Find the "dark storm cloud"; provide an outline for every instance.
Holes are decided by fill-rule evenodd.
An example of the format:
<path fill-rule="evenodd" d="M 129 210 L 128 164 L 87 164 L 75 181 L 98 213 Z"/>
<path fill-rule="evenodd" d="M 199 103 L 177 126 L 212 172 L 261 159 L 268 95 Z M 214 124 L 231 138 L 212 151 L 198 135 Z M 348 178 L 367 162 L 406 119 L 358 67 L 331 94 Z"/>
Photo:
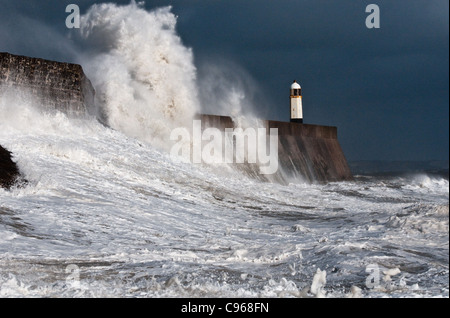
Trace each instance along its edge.
<path fill-rule="evenodd" d="M 174 13 L 179 16 L 177 29 L 184 43 L 193 48 L 200 74 L 209 68 L 201 67 L 204 61 L 227 59 L 246 70 L 253 78 L 261 93 L 253 92 L 256 96 L 264 96 L 265 101 L 258 103 L 260 116 L 280 120 L 288 120 L 287 93 L 291 81 L 296 78 L 303 86 L 305 122 L 338 126 L 340 140 L 348 159 L 398 159 L 403 160 L 448 159 L 449 143 L 448 106 L 449 2 L 442 0 L 366 1 L 344 0 L 335 1 L 251 0 L 170 0 L 145 1 L 147 9 L 172 4 Z M 74 60 L 78 49 L 67 37 L 67 30 L 64 25 L 66 4 L 78 3 L 83 13 L 94 1 L 20 1 L 0 0 L 0 50 L 62 60 Z M 381 29 L 366 29 L 366 6 L 371 3 L 379 4 L 381 12 Z M 113 1 L 124 5 L 130 1 Z"/>
<path fill-rule="evenodd" d="M 350 159 L 415 159 L 448 158 L 448 1 L 340 1 L 213 1 L 206 3 L 185 21 L 180 18 L 180 31 L 186 41 L 195 48 L 197 55 L 224 54 L 244 65 L 260 84 L 262 91 L 269 92 L 273 103 L 267 113 L 272 118 L 288 120 L 286 88 L 295 77 L 303 85 L 305 122 L 339 126 L 341 144 Z M 368 3 L 378 3 L 381 11 L 381 28 L 376 30 L 365 28 L 365 8 Z"/>

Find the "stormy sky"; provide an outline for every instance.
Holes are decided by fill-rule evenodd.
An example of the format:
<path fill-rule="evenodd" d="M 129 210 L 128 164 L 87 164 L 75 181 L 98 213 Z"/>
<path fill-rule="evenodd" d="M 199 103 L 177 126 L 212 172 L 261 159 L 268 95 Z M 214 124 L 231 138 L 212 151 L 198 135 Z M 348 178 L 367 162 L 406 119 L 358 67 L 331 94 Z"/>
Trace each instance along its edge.
<path fill-rule="evenodd" d="M 265 119 L 289 121 L 289 86 L 295 78 L 302 86 L 305 123 L 337 126 L 340 143 L 348 160 L 449 160 L 449 2 L 445 0 L 337 0 L 153 0 L 147 0 L 144 5 L 149 10 L 156 7 L 172 5 L 172 10 L 178 17 L 177 31 L 185 45 L 193 49 L 199 78 L 206 77 L 205 61 L 221 64 L 236 72 L 234 76 L 241 76 L 252 97 L 256 115 Z M 0 0 L 0 51 L 70 62 L 76 61 L 81 48 L 69 40 L 65 20 L 67 16 L 65 9 L 68 4 L 78 4 L 83 14 L 93 3 L 110 2 L 128 5 L 129 1 L 51 0 L 28 1 L 20 0 Z M 380 29 L 366 28 L 366 6 L 373 3 L 380 7 Z"/>

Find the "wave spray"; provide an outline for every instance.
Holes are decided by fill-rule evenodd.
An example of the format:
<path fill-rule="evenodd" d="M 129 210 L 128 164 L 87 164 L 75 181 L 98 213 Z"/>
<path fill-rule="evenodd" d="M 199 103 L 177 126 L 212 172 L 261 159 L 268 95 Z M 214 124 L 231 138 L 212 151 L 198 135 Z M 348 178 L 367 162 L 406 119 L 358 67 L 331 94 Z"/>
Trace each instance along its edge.
<path fill-rule="evenodd" d="M 166 148 L 171 130 L 177 127 L 190 127 L 194 116 L 199 110 L 199 102 L 197 97 L 196 74 L 192 50 L 184 46 L 175 29 L 176 17 L 171 11 L 171 7 L 165 7 L 149 12 L 144 9 L 141 3 L 137 4 L 133 1 L 124 7 L 113 4 L 94 4 L 81 19 L 81 39 L 88 52 L 81 57 L 81 63 L 96 89 L 96 113 L 98 118 L 114 129 L 120 130 L 127 135 L 161 148 Z"/>

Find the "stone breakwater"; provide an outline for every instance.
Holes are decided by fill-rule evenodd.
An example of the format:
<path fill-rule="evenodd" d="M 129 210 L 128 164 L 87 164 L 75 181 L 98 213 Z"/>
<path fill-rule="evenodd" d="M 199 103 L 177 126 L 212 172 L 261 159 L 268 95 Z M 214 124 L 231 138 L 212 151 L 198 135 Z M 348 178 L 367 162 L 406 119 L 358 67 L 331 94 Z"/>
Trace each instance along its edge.
<path fill-rule="evenodd" d="M 278 128 L 278 156 L 280 171 L 269 179 L 275 181 L 282 181 L 288 176 L 301 179 L 308 182 L 322 182 L 343 181 L 352 180 L 353 177 L 344 154 L 337 138 L 337 127 L 305 124 L 266 120 L 261 123 L 268 133 L 271 128 Z M 206 114 L 197 116 L 202 122 L 203 129 L 210 127 L 214 127 L 224 131 L 227 128 L 235 128 L 236 126 L 231 117 L 225 116 L 207 115 Z M 250 165 L 237 165 L 238 168 L 242 168 L 247 174 L 264 179 L 266 178 L 258 174 L 257 166 Z"/>
<path fill-rule="evenodd" d="M 56 109 L 72 116 L 82 116 L 88 113 L 90 108 L 94 103 L 94 97 L 95 93 L 92 85 L 89 79 L 85 75 L 81 66 L 76 64 L 64 63 L 37 58 L 15 55 L 7 53 L 0 53 L 0 94 L 10 90 L 18 89 L 32 95 L 30 96 L 46 111 L 50 111 Z"/>

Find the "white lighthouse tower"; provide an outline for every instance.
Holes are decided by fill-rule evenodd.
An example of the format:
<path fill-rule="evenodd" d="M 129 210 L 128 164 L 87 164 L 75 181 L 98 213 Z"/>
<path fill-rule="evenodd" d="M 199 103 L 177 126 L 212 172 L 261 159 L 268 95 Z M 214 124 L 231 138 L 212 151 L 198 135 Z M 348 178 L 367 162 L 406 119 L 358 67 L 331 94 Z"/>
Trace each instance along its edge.
<path fill-rule="evenodd" d="M 290 93 L 290 111 L 291 113 L 290 118 L 290 122 L 303 123 L 302 97 L 301 90 L 301 86 L 294 79 L 294 81 L 291 86 Z"/>

